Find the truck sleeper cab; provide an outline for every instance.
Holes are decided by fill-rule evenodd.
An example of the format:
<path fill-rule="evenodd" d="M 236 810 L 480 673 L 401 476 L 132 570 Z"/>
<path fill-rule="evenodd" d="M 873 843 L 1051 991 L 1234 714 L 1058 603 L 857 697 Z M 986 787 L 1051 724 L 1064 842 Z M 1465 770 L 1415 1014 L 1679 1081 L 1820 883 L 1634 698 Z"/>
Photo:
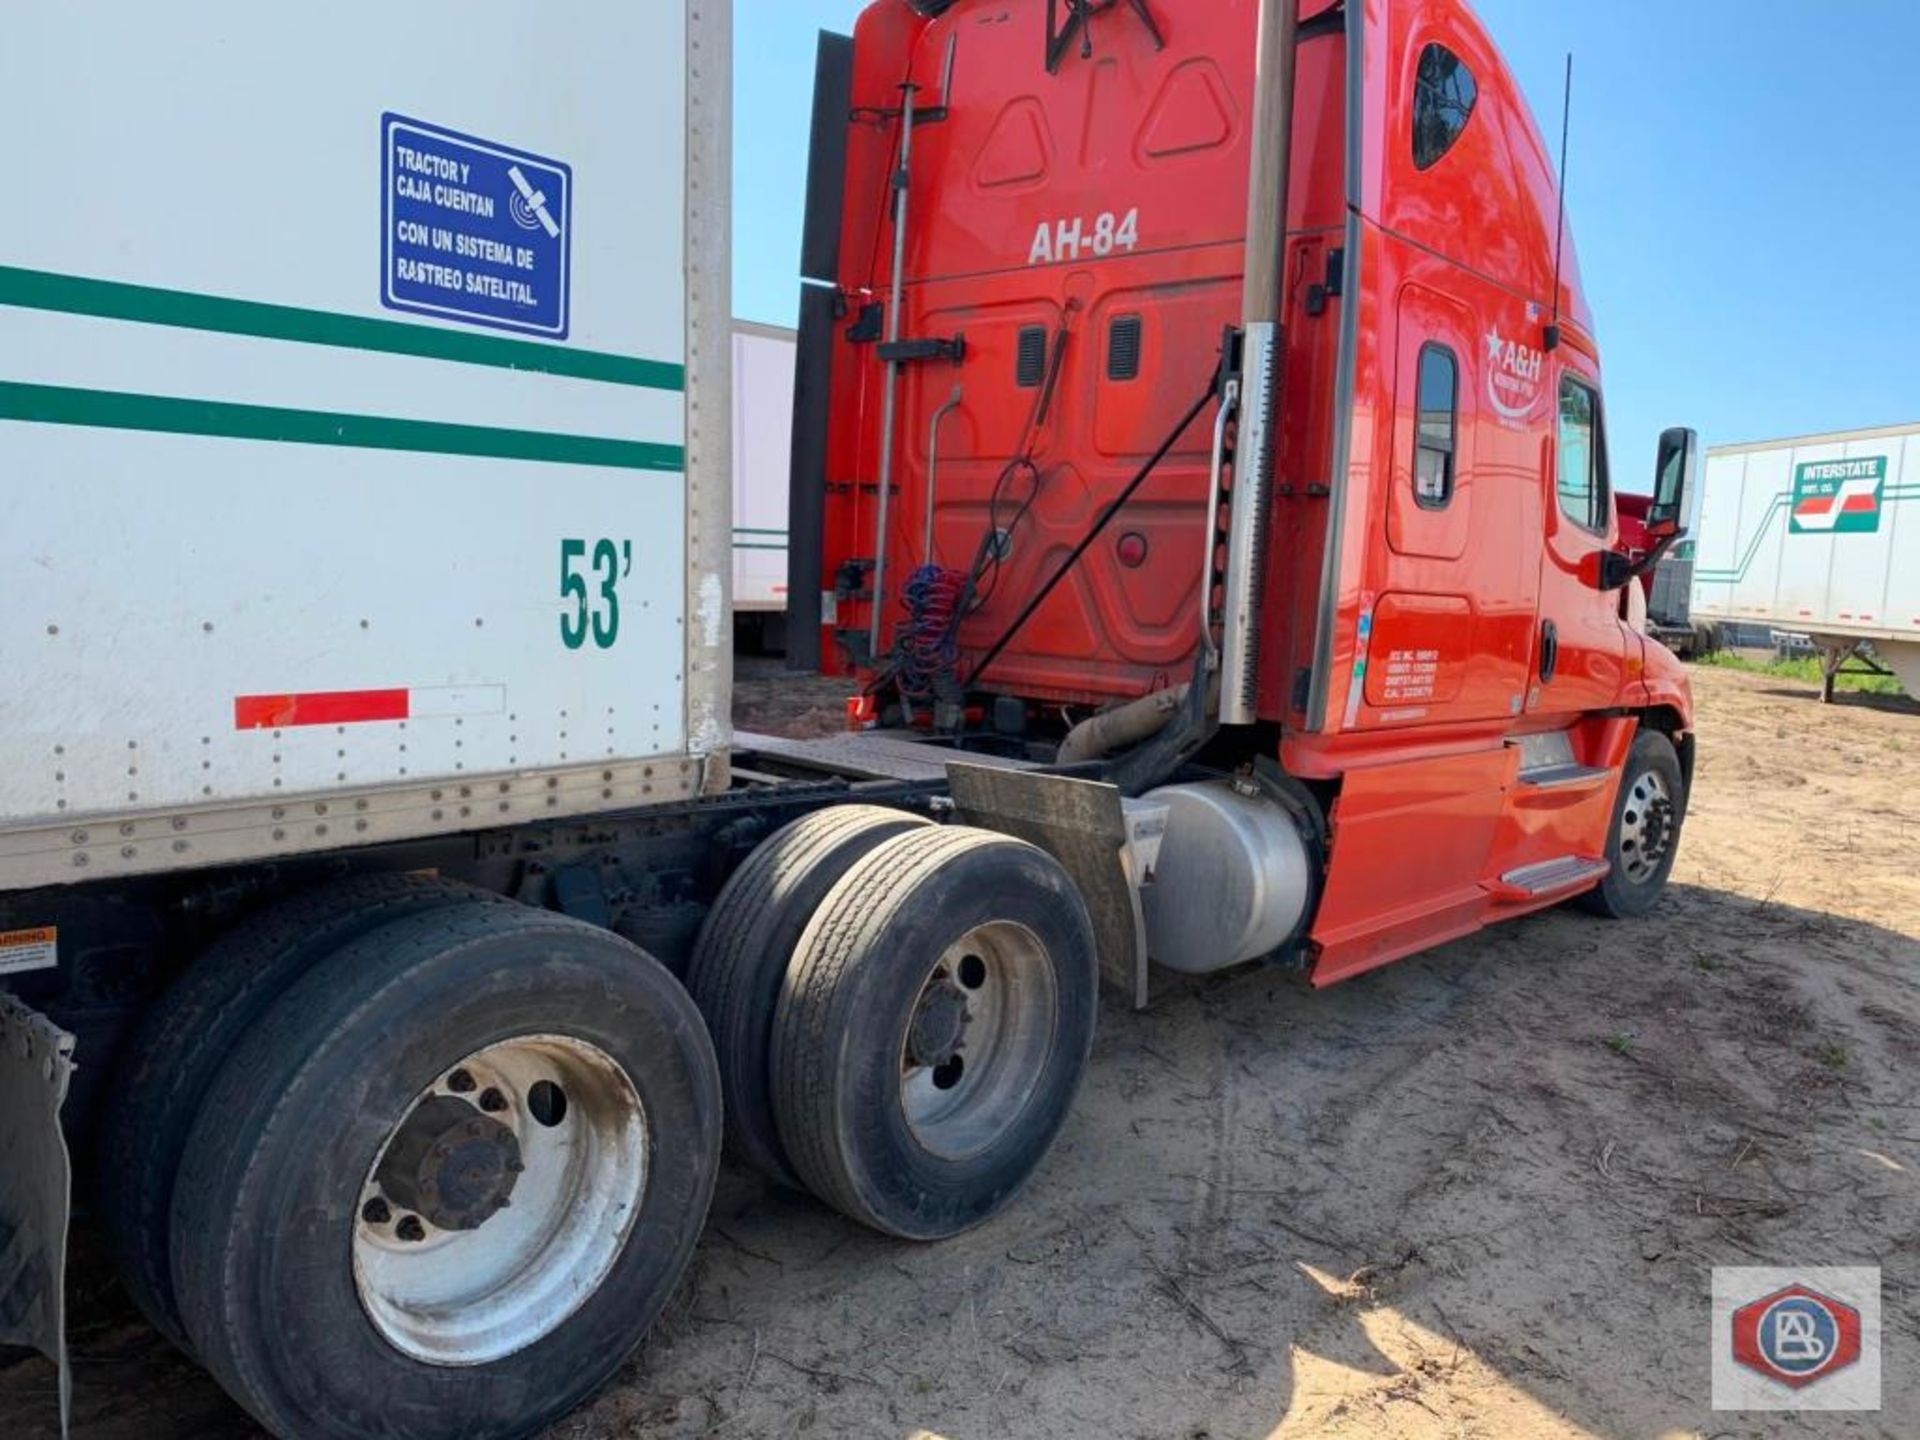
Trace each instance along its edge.
<path fill-rule="evenodd" d="M 1587 893 L 1609 911 L 1643 908 L 1670 868 L 1693 750 L 1685 674 L 1645 633 L 1623 582 L 1598 352 L 1547 151 L 1506 66 L 1467 6 L 1454 0 L 1302 0 L 1294 21 L 1290 117 L 1270 148 L 1286 150 L 1284 220 L 1253 207 L 1259 4 L 1016 7 L 884 0 L 864 12 L 852 48 L 830 325 L 816 315 L 802 343 L 831 374 L 823 447 L 796 450 L 795 511 L 810 510 L 822 534 L 818 574 L 794 575 L 793 595 L 821 595 L 818 654 L 827 671 L 857 676 L 888 720 L 938 732 L 1013 730 L 1028 744 L 1092 714 L 1148 706 L 1165 721 L 1182 681 L 1222 684 L 1209 654 L 1234 651 L 1233 589 L 1252 589 L 1256 683 L 1236 725 L 1232 694 L 1214 703 L 1202 768 L 1218 777 L 1269 767 L 1313 810 L 1309 887 L 1283 887 L 1298 922 L 1278 927 L 1324 985 L 1501 919 Z M 1281 286 L 1270 477 L 1232 446 L 1266 377 L 1236 358 L 1248 265 L 1275 267 Z M 1685 432 L 1670 432 L 1661 457 L 1663 533 L 1694 453 Z M 1256 522 L 1265 544 L 1243 565 L 1234 501 L 1243 490 L 1268 497 Z"/>

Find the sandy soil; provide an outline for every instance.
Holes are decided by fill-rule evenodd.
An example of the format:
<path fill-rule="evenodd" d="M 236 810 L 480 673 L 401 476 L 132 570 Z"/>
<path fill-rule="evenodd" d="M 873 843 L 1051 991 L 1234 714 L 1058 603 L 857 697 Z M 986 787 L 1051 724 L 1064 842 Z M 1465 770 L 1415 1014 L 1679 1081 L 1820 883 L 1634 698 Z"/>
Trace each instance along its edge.
<path fill-rule="evenodd" d="M 1571 911 L 1531 918 L 1315 995 L 1286 973 L 1258 971 L 1172 989 L 1145 1015 L 1108 1005 L 1092 1075 L 1063 1141 L 1021 1202 L 982 1231 L 932 1249 L 891 1243 L 739 1174 L 726 1175 L 694 1273 L 660 1329 L 603 1397 L 555 1429 L 548 1440 L 815 1436 L 961 1440 L 1282 1437 L 1600 1437 L 1920 1434 L 1920 800 L 1920 706 L 1860 697 L 1824 710 L 1810 692 L 1742 673 L 1700 672 L 1701 760 L 1696 799 L 1670 901 L 1647 922 L 1610 925 Z M 1887 1410 L 1880 1416 L 1713 1415 L 1707 1408 L 1708 1269 L 1714 1264 L 1879 1264 L 1885 1272 Z M 211 1386 L 130 1318 L 116 1290 L 85 1263 L 76 1327 L 79 1440 L 177 1440 L 252 1434 Z M 742 724 L 838 723 L 838 695 L 753 666 L 742 677 Z M 43 1435 L 50 1371 L 35 1360 L 0 1371 L 0 1435 Z"/>

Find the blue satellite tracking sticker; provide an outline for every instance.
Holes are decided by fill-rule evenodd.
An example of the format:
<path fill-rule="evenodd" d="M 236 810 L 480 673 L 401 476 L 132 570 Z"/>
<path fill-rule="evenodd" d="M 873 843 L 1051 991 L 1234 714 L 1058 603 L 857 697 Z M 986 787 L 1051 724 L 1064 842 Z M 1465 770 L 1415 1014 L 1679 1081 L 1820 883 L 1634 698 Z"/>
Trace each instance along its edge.
<path fill-rule="evenodd" d="M 572 173 L 566 164 L 391 113 L 382 116 L 382 304 L 388 308 L 563 339 L 568 335 Z"/>

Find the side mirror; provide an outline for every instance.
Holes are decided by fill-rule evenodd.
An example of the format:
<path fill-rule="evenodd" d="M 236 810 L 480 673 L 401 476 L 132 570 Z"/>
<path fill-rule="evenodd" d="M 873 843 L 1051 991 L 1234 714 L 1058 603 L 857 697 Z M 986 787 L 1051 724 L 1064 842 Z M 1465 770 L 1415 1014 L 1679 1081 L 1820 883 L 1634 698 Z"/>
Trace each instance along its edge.
<path fill-rule="evenodd" d="M 1595 554 L 1590 581 L 1593 587 L 1603 593 L 1625 588 L 1637 575 L 1636 564 L 1627 555 L 1615 550 L 1601 550 Z"/>
<path fill-rule="evenodd" d="M 1596 589 L 1604 592 L 1620 589 L 1654 570 L 1664 556 L 1685 533 L 1684 519 L 1697 474 L 1699 446 L 1698 433 L 1683 426 L 1666 429 L 1660 437 L 1656 466 L 1655 489 L 1643 523 L 1649 545 L 1636 559 L 1617 551 L 1603 551 L 1596 555 L 1589 578 Z"/>
<path fill-rule="evenodd" d="M 1683 534 L 1688 499 L 1695 486 L 1698 468 L 1699 440 L 1697 432 L 1684 426 L 1664 430 L 1660 437 L 1657 456 L 1654 494 L 1645 521 L 1649 539 L 1656 541 L 1676 539 Z"/>

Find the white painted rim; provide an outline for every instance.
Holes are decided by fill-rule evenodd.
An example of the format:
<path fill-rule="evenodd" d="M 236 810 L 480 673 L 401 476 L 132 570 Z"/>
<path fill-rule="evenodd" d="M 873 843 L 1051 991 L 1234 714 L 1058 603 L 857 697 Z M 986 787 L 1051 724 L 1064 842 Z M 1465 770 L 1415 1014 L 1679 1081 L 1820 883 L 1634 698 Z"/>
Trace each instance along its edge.
<path fill-rule="evenodd" d="M 1044 943 L 1028 927 L 1012 921 L 993 921 L 968 931 L 942 954 L 927 977 L 915 1010 L 936 987 L 952 987 L 963 997 L 967 1023 L 956 1063 L 946 1068 L 917 1063 L 910 1042 L 913 1016 L 900 1046 L 900 1099 L 910 1129 L 923 1148 L 944 1159 L 961 1162 L 985 1151 L 1015 1124 L 1037 1095 L 1052 1053 L 1059 1008 L 1056 981 Z"/>
<path fill-rule="evenodd" d="M 452 1066 L 413 1102 L 454 1094 L 447 1077 L 464 1070 L 474 1083 L 455 1097 L 469 1103 L 489 1089 L 498 1090 L 508 1105 L 486 1117 L 513 1130 L 523 1164 L 509 1205 L 472 1230 L 440 1230 L 418 1216 L 425 1238 L 409 1242 L 396 1233 L 408 1213 L 395 1205 L 386 1224 L 368 1219 L 367 1203 L 385 1198 L 375 1175 L 406 1118 L 395 1124 L 366 1174 L 352 1240 L 352 1268 L 362 1308 L 382 1338 L 400 1352 L 430 1365 L 472 1367 L 505 1359 L 554 1333 L 598 1292 L 625 1247 L 648 1186 L 649 1131 L 645 1108 L 626 1070 L 597 1046 L 571 1037 L 540 1034 L 504 1041 L 475 1052 Z M 527 1098 L 542 1081 L 557 1086 L 566 1098 L 565 1114 L 551 1126 L 535 1116 Z"/>

